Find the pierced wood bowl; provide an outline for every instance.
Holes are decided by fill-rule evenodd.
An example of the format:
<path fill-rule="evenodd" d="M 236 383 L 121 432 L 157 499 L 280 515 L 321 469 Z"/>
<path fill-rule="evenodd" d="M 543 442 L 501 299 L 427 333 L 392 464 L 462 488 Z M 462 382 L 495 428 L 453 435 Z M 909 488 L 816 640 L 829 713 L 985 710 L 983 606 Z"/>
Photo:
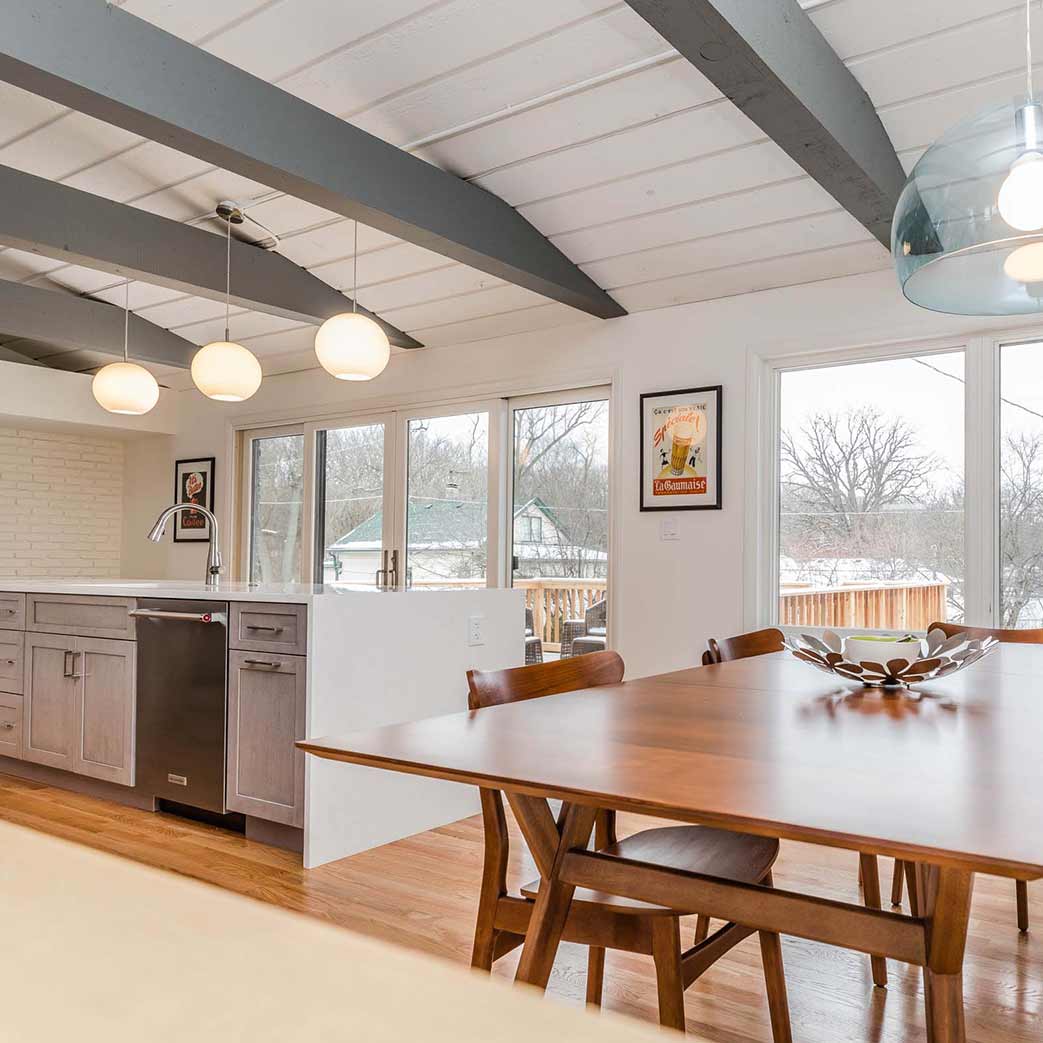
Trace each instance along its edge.
<path fill-rule="evenodd" d="M 949 638 L 940 628 L 927 633 L 926 641 L 916 645 L 917 655 L 910 659 L 897 658 L 881 663 L 865 660 L 854 662 L 845 659 L 844 642 L 839 635 L 827 629 L 820 638 L 805 633 L 796 638 L 786 637 L 783 644 L 798 659 L 826 672 L 865 686 L 892 689 L 908 688 L 914 684 L 947 676 L 979 660 L 995 648 L 1000 643 L 992 637 L 974 638 L 960 633 Z"/>

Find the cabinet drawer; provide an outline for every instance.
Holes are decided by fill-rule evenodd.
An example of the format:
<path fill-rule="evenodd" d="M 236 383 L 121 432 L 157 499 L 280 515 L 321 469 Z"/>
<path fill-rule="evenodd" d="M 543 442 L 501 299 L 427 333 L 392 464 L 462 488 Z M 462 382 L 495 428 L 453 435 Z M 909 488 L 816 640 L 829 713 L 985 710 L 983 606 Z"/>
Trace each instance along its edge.
<path fill-rule="evenodd" d="M 128 614 L 137 606 L 134 599 L 84 595 L 57 595 L 27 594 L 26 606 L 26 630 L 54 634 L 65 634 L 97 638 L 135 639 L 135 620 Z"/>
<path fill-rule="evenodd" d="M 19 694 L 23 693 L 24 653 L 24 643 L 25 635 L 21 632 L 8 632 L 0 630 L 0 692 Z"/>
<path fill-rule="evenodd" d="M 268 651 L 294 655 L 305 655 L 307 648 L 307 606 L 296 605 L 253 603 L 232 603 L 230 614 L 230 632 L 229 643 L 231 648 L 252 651 Z"/>
<path fill-rule="evenodd" d="M 229 655 L 227 805 L 229 809 L 270 821 L 297 827 L 304 824 L 304 755 L 294 744 L 304 737 L 305 721 L 306 659 L 294 656 L 233 651 Z"/>
<path fill-rule="evenodd" d="M 0 694 L 0 755 L 20 759 L 22 754 L 22 697 L 12 695 Z"/>
<path fill-rule="evenodd" d="M 22 593 L 0 593 L 0 629 L 7 630 L 23 630 L 25 626 L 25 617 L 26 595 Z"/>

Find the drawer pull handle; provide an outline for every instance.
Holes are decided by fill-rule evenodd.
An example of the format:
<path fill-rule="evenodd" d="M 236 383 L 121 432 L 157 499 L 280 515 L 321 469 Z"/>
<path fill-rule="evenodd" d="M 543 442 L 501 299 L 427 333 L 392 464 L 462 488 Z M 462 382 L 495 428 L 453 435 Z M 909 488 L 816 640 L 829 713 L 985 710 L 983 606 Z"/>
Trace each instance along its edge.
<path fill-rule="evenodd" d="M 0 723 L 0 729 L 5 730 L 14 730 L 15 726 L 13 723 L 3 722 L 5 723 Z"/>
<path fill-rule="evenodd" d="M 17 614 L 17 610 L 10 608 L 5 608 L 3 612 L 7 615 L 12 615 L 12 616 Z"/>
<path fill-rule="evenodd" d="M 251 666 L 258 666 L 271 668 L 275 669 L 279 668 L 282 664 L 275 662 L 250 659 L 245 659 L 244 664 Z"/>
<path fill-rule="evenodd" d="M 6 665 L 12 666 L 16 664 L 16 660 L 14 659 L 8 659 L 4 661 Z"/>
<path fill-rule="evenodd" d="M 283 632 L 284 628 L 281 626 L 255 625 L 246 624 L 246 628 L 247 630 L 268 632 L 276 634 Z"/>

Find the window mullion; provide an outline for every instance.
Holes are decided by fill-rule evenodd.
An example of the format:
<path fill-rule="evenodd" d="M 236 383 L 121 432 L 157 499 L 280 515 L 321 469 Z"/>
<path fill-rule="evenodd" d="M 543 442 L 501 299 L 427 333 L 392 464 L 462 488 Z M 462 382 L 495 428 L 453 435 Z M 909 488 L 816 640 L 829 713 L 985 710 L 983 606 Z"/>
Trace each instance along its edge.
<path fill-rule="evenodd" d="M 998 522 L 999 487 L 999 409 L 998 346 L 992 339 L 981 337 L 967 344 L 966 416 L 965 539 L 966 548 L 965 619 L 969 624 L 995 626 L 999 617 L 998 598 L 999 583 Z"/>

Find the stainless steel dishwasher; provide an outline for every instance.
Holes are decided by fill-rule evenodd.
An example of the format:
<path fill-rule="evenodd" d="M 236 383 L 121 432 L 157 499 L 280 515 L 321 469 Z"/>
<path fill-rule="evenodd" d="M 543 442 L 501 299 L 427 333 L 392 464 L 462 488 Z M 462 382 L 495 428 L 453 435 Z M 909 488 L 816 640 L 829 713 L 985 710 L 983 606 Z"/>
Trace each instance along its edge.
<path fill-rule="evenodd" d="M 219 814 L 225 813 L 228 604 L 224 602 L 161 599 L 139 599 L 133 615 L 137 622 L 137 790 L 144 795 Z"/>

